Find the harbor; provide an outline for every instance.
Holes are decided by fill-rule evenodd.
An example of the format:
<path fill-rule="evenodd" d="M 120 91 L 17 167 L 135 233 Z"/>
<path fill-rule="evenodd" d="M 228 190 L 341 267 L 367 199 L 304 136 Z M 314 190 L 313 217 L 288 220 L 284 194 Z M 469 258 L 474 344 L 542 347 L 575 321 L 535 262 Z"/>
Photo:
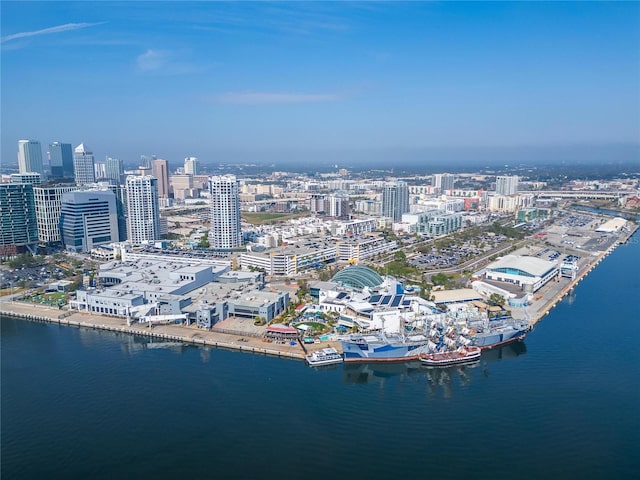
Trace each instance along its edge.
<path fill-rule="evenodd" d="M 334 338 L 327 341 L 305 345 L 302 341 L 288 342 L 267 342 L 262 334 L 258 333 L 251 322 L 251 329 L 245 326 L 249 323 L 232 319 L 226 320 L 209 329 L 205 329 L 177 324 L 163 324 L 145 325 L 137 322 L 129 323 L 123 318 L 60 309 L 19 301 L 20 295 L 3 297 L 0 301 L 0 314 L 29 320 L 79 328 L 89 328 L 131 335 L 139 335 L 161 340 L 215 348 L 221 348 L 291 359 L 305 360 L 306 356 L 325 348 L 334 348 L 342 355 L 342 343 Z M 582 259 L 574 278 L 559 278 L 544 285 L 528 305 L 511 309 L 514 319 L 528 322 L 532 329 L 538 323 L 591 272 L 619 245 L 626 243 L 638 227 L 634 223 L 631 228 L 618 234 L 604 251 L 589 254 Z"/>

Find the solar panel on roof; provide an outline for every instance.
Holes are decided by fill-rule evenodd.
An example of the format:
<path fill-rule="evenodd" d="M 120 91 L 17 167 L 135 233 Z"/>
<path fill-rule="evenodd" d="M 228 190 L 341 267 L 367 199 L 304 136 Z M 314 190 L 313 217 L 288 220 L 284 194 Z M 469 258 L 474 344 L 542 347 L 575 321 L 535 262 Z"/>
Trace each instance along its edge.
<path fill-rule="evenodd" d="M 396 307 L 400 304 L 402 300 L 402 296 L 395 296 L 391 304 L 392 307 Z"/>
<path fill-rule="evenodd" d="M 378 303 L 382 297 L 381 295 L 375 295 L 371 297 L 369 301 L 371 303 Z"/>
<path fill-rule="evenodd" d="M 382 305 L 386 305 L 390 302 L 392 297 L 390 296 L 386 296 L 382 299 L 381 303 Z"/>
<path fill-rule="evenodd" d="M 346 297 L 347 295 L 347 293 L 346 292 L 342 292 L 338 294 L 336 298 L 338 299 L 342 299 Z"/>
<path fill-rule="evenodd" d="M 402 305 L 405 306 L 409 306 L 411 302 L 411 301 L 407 299 L 408 300 L 403 300 Z"/>

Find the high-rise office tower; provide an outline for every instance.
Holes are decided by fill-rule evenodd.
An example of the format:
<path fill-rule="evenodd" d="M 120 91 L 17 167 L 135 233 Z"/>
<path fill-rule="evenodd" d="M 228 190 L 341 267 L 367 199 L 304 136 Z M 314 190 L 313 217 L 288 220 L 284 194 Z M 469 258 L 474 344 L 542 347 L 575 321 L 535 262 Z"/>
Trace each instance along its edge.
<path fill-rule="evenodd" d="M 436 189 L 438 193 L 443 193 L 448 190 L 452 190 L 454 188 L 455 180 L 455 176 L 451 174 L 447 173 L 441 174 L 434 174 L 432 178 L 432 186 Z"/>
<path fill-rule="evenodd" d="M 194 175 L 198 175 L 199 171 L 199 161 L 197 157 L 187 157 L 184 161 L 184 173 L 187 174 Z"/>
<path fill-rule="evenodd" d="M 82 143 L 75 148 L 73 156 L 74 170 L 75 181 L 77 185 L 81 185 L 95 183 L 94 155 L 91 149 Z"/>
<path fill-rule="evenodd" d="M 39 141 L 31 140 L 19 140 L 18 145 L 18 159 L 19 173 L 24 173 L 35 172 L 44 175 L 44 168 L 42 158 L 42 149 Z"/>
<path fill-rule="evenodd" d="M 96 179 L 96 181 L 103 181 L 107 178 L 106 175 L 106 166 L 105 162 L 94 162 L 94 175 Z"/>
<path fill-rule="evenodd" d="M 122 181 L 122 177 L 124 173 L 124 169 L 122 160 L 115 158 L 110 157 L 106 157 L 104 164 L 105 164 L 105 178 L 111 181 L 112 184 L 118 185 Z"/>
<path fill-rule="evenodd" d="M 158 197 L 158 180 L 151 176 L 128 176 L 126 180 L 127 216 L 127 233 L 128 241 L 135 245 L 160 239 L 160 221 Z"/>
<path fill-rule="evenodd" d="M 11 183 L 7 184 L 0 184 L 0 253 L 2 257 L 21 253 L 28 249 L 34 252 L 38 241 L 36 215 L 33 190 L 33 185 L 22 183 Z"/>
<path fill-rule="evenodd" d="M 119 241 L 123 242 L 127 240 L 127 227 L 126 220 L 127 216 L 126 195 L 126 185 L 122 184 L 115 184 L 111 183 L 108 188 L 115 194 L 116 200 L 116 205 L 118 220 Z"/>
<path fill-rule="evenodd" d="M 54 185 L 56 186 L 46 187 L 38 186 L 34 187 L 34 195 L 36 216 L 39 244 L 50 244 L 59 243 L 61 239 L 59 227 L 61 211 L 62 197 L 65 193 L 77 190 L 78 187 L 70 185 Z"/>
<path fill-rule="evenodd" d="M 242 239 L 240 209 L 239 193 L 240 189 L 238 181 L 234 175 L 210 176 L 209 183 L 210 202 L 211 212 L 211 228 L 209 234 L 209 244 L 211 248 L 218 249 L 227 249 L 236 248 L 242 245 Z"/>
<path fill-rule="evenodd" d="M 503 195 L 513 195 L 517 193 L 518 189 L 518 176 L 496 176 L 496 193 Z"/>
<path fill-rule="evenodd" d="M 96 246 L 117 241 L 119 237 L 115 196 L 111 190 L 93 190 L 74 191 L 63 193 L 61 201 L 60 225 L 61 241 L 66 249 L 75 252 L 88 252 Z"/>
<path fill-rule="evenodd" d="M 140 166 L 139 164 L 140 169 L 145 170 L 150 170 L 152 169 L 153 161 L 157 159 L 156 155 L 141 155 Z"/>
<path fill-rule="evenodd" d="M 383 216 L 392 218 L 394 222 L 399 222 L 402 218 L 402 214 L 409 212 L 409 194 L 406 182 L 400 181 L 393 184 L 388 184 L 384 186 L 382 200 L 382 210 Z"/>
<path fill-rule="evenodd" d="M 152 175 L 158 179 L 158 194 L 160 198 L 169 198 L 169 180 L 168 161 L 163 159 L 155 159 L 152 163 Z"/>
<path fill-rule="evenodd" d="M 49 146 L 49 160 L 51 171 L 51 176 L 54 178 L 74 178 L 74 173 L 73 154 L 72 145 L 68 143 L 53 142 Z"/>

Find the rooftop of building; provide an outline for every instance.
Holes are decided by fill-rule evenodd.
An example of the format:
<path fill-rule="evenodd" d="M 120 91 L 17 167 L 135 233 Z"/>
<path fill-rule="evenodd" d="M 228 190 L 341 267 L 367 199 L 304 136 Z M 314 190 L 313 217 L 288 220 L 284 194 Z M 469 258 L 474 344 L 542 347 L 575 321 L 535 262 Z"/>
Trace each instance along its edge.
<path fill-rule="evenodd" d="M 506 255 L 486 267 L 487 270 L 495 270 L 505 268 L 505 269 L 520 270 L 534 276 L 542 276 L 557 266 L 555 262 L 550 261 L 530 256 Z"/>
<path fill-rule="evenodd" d="M 434 297 L 435 304 L 448 303 L 469 302 L 470 301 L 483 299 L 479 293 L 472 289 L 468 289 L 463 289 L 444 290 L 436 291 L 432 291 L 431 295 Z"/>
<path fill-rule="evenodd" d="M 331 282 L 339 283 L 357 288 L 374 287 L 381 285 L 384 281 L 382 277 L 376 272 L 370 268 L 358 265 L 353 265 L 340 270 L 331 280 Z"/>

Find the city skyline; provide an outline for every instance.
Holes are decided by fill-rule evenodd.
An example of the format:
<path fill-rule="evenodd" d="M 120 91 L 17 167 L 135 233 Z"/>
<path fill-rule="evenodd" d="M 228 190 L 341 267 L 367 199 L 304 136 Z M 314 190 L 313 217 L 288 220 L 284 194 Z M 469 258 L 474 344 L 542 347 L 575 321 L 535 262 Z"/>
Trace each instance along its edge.
<path fill-rule="evenodd" d="M 28 138 L 46 145 L 54 141 L 91 144 L 98 159 L 108 155 L 130 162 L 149 151 L 177 166 L 184 157 L 198 156 L 203 163 L 324 161 L 338 164 L 396 159 L 458 161 L 493 159 L 515 162 L 539 158 L 569 161 L 579 158 L 615 161 L 637 159 L 640 128 L 640 61 L 636 53 L 640 38 L 640 6 L 636 3 L 285 3 L 181 2 L 179 12 L 166 3 L 140 2 L 123 3 L 9 2 L 2 6 L 2 165 L 16 164 L 17 140 Z M 24 109 L 24 97 L 38 108 Z M 69 75 L 77 67 L 83 75 Z"/>

